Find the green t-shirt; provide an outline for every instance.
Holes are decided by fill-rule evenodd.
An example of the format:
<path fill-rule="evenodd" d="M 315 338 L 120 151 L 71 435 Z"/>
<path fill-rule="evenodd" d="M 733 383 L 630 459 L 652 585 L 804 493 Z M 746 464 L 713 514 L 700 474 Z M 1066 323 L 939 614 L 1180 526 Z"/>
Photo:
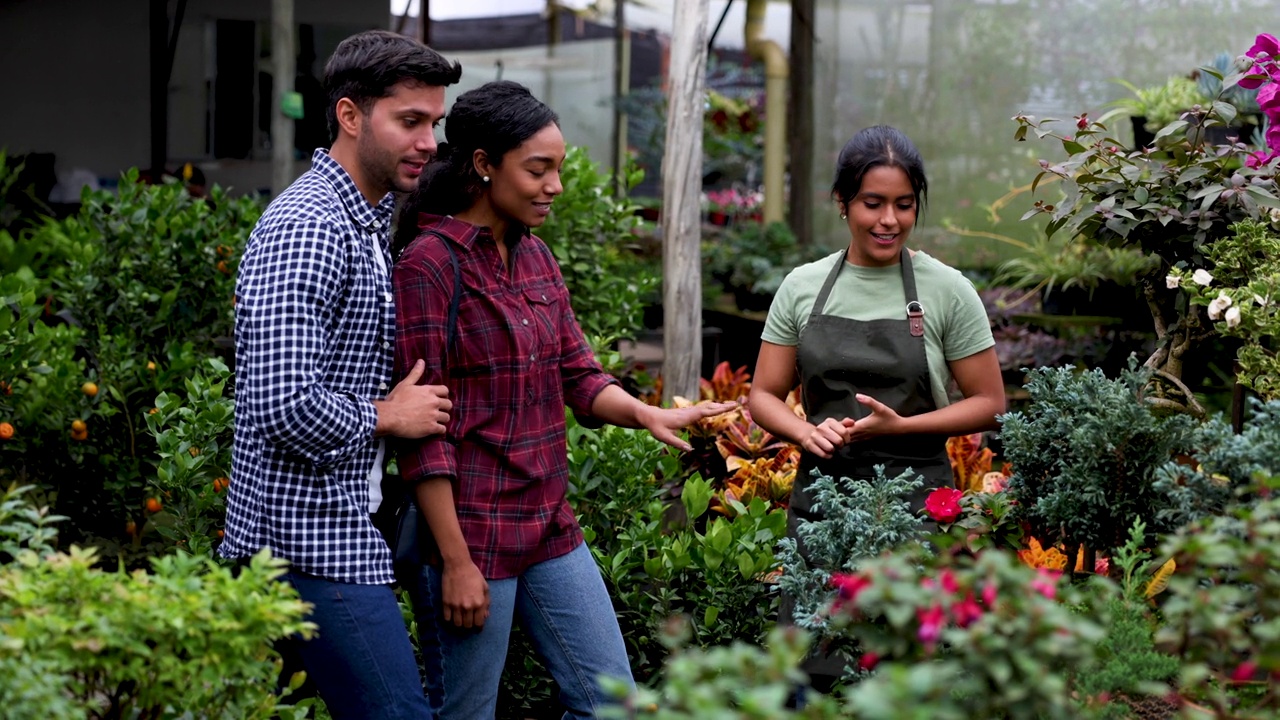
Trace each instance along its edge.
<path fill-rule="evenodd" d="M 949 404 L 948 388 L 953 379 L 947 363 L 970 356 L 994 346 L 994 341 L 984 306 L 971 282 L 959 272 L 922 252 L 917 252 L 912 258 L 918 297 L 925 310 L 926 352 L 933 395 L 939 408 Z M 900 267 L 861 267 L 846 262 L 829 296 L 823 313 L 860 321 L 905 318 L 906 302 Z M 795 268 L 783 281 L 770 307 L 762 337 L 764 341 L 783 346 L 796 346 L 818 295 L 837 257 L 847 252 L 843 249 L 823 259 Z"/>

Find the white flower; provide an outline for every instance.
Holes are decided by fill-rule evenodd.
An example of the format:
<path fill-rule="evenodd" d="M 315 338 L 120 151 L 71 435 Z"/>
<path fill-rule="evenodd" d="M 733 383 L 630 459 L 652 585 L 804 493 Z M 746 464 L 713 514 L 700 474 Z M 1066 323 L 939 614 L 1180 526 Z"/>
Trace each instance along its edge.
<path fill-rule="evenodd" d="M 1280 226 L 1280 209 L 1273 208 L 1269 211 L 1270 219 L 1273 225 Z"/>
<path fill-rule="evenodd" d="M 1167 288 L 1171 290 L 1176 289 L 1180 286 L 1181 278 L 1180 276 L 1170 274 L 1166 276 L 1166 284 Z"/>
<path fill-rule="evenodd" d="M 1192 280 L 1196 283 L 1203 286 L 1207 286 L 1213 281 L 1213 276 L 1207 271 L 1203 269 L 1196 269 L 1192 275 Z"/>
<path fill-rule="evenodd" d="M 1224 316 L 1225 322 L 1229 328 L 1233 328 L 1239 325 L 1241 320 L 1241 313 L 1239 307 L 1234 306 L 1227 309 Z"/>
<path fill-rule="evenodd" d="M 1218 320 L 1224 311 L 1232 305 L 1232 301 L 1230 297 L 1223 292 L 1220 292 L 1219 296 L 1210 302 L 1208 309 L 1208 317 L 1212 320 Z"/>
<path fill-rule="evenodd" d="M 1254 301 L 1260 306 L 1265 307 L 1270 303 L 1268 299 L 1254 293 L 1253 297 Z"/>

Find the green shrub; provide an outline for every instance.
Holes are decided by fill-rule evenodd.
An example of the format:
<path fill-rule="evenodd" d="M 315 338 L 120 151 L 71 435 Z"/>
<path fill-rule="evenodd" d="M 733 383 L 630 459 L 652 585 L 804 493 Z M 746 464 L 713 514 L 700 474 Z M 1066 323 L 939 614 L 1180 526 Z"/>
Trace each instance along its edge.
<path fill-rule="evenodd" d="M 40 557 L 26 550 L 13 562 L 0 568 L 0 662 L 33 662 L 44 671 L 37 677 L 4 675 L 0 680 L 0 698 L 38 697 L 48 701 L 47 684 L 57 681 L 61 695 L 72 700 L 81 717 L 207 717 L 266 718 L 276 711 L 275 680 L 280 668 L 270 642 L 294 633 L 311 634 L 314 626 L 302 620 L 306 607 L 287 584 L 277 581 L 285 566 L 264 551 L 236 573 L 208 559 L 179 553 L 153 560 L 151 573 L 95 570 L 96 552 L 73 547 L 69 553 Z"/>
<path fill-rule="evenodd" d="M 634 233 L 641 221 L 635 213 L 637 207 L 628 200 L 615 197 L 612 177 L 601 171 L 582 148 L 569 148 L 561 173 L 564 191 L 556 200 L 554 210 L 537 234 L 553 251 L 571 296 L 573 309 L 585 334 L 599 350 L 616 340 L 633 338 L 641 328 L 644 303 L 660 281 L 659 275 L 639 260 L 631 247 L 636 239 Z M 643 173 L 630 165 L 623 173 L 622 181 L 628 191 L 641 181 Z"/>

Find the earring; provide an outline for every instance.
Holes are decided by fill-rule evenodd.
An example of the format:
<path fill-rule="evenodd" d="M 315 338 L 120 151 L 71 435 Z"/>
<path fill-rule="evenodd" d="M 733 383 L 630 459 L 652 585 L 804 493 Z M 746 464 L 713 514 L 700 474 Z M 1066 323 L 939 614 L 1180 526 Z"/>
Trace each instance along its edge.
<path fill-rule="evenodd" d="M 847 220 L 847 214 L 843 213 L 841 213 L 840 218 L 843 220 Z"/>
<path fill-rule="evenodd" d="M 482 177 L 482 182 L 484 183 L 488 183 L 490 182 L 490 178 L 487 174 Z"/>

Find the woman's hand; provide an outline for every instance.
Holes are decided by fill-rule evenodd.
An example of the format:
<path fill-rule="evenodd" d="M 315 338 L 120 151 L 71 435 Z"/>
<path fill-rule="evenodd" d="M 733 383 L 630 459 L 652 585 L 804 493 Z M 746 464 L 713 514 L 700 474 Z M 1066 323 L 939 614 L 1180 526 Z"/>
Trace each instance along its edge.
<path fill-rule="evenodd" d="M 681 408 L 660 408 L 646 405 L 637 409 L 636 418 L 642 427 L 648 430 L 655 438 L 668 445 L 687 452 L 693 448 L 675 432 L 705 418 L 721 414 L 736 409 L 740 404 L 736 402 L 704 402 Z"/>
<path fill-rule="evenodd" d="M 829 418 L 818 425 L 813 427 L 812 431 L 801 439 L 800 446 L 806 451 L 824 459 L 829 459 L 838 448 L 849 442 L 851 430 L 854 426 L 854 421 L 847 418 L 840 420 Z"/>
<path fill-rule="evenodd" d="M 866 440 L 880 435 L 895 434 L 903 432 L 903 418 L 893 410 L 881 402 L 865 394 L 856 394 L 855 399 L 870 411 L 869 415 L 857 420 L 852 427 L 849 436 L 849 442 Z"/>
<path fill-rule="evenodd" d="M 490 603 L 488 583 L 473 562 L 467 561 L 461 563 L 444 565 L 442 576 L 443 614 L 444 620 L 463 628 L 481 628 L 488 616 Z"/>

